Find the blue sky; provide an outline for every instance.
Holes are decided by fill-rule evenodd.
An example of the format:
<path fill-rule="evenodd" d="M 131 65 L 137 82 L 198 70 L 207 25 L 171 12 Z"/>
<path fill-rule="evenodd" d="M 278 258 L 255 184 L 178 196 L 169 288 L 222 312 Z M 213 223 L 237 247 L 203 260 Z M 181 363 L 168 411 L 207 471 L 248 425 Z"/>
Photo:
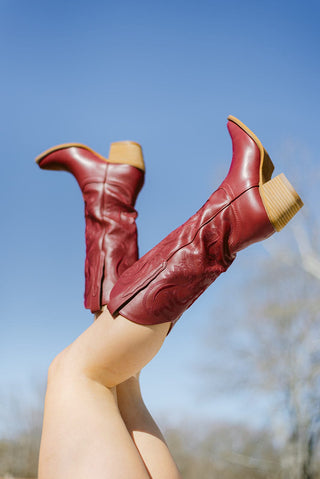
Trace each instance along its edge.
<path fill-rule="evenodd" d="M 144 253 L 200 207 L 227 172 L 231 155 L 231 145 L 226 128 L 226 118 L 231 113 L 248 125 L 260 138 L 276 164 L 277 174 L 284 168 L 288 178 L 294 177 L 305 197 L 313 195 L 308 180 L 318 174 L 319 98 L 319 6 L 317 1 L 179 1 L 61 1 L 49 2 L 0 0 L 1 104 L 0 126 L 2 159 L 2 189 L 1 288 L 0 387 L 5 391 L 20 391 L 27 397 L 35 381 L 45 377 L 47 368 L 54 356 L 91 323 L 91 314 L 83 309 L 84 227 L 82 198 L 76 182 L 68 174 L 40 171 L 33 160 L 43 150 L 63 142 L 82 142 L 107 157 L 110 141 L 129 139 L 142 143 L 147 169 L 146 185 L 137 202 L 140 252 Z M 173 420 L 188 414 L 213 416 L 223 409 L 214 398 L 207 400 L 199 412 L 200 379 L 194 369 L 199 355 L 205 355 L 201 335 L 217 303 L 227 302 L 229 289 L 251 273 L 248 267 L 253 257 L 266 254 L 262 244 L 241 255 L 237 264 L 198 301 L 180 322 L 167 340 L 161 353 L 146 370 L 143 381 L 146 399 L 155 414 Z M 231 400 L 229 412 L 237 410 Z M 304 160 L 299 158 L 299 152 L 304 152 Z"/>

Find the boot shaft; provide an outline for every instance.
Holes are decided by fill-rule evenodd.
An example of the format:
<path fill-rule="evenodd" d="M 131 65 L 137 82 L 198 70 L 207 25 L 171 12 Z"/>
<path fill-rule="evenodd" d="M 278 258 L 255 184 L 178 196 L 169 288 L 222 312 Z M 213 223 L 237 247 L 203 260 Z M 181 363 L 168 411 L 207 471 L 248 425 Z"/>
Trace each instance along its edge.
<path fill-rule="evenodd" d="M 68 171 L 75 177 L 82 191 L 85 207 L 86 233 L 85 290 L 85 307 L 94 312 L 99 311 L 103 305 L 108 303 L 110 291 L 121 274 L 138 259 L 137 232 L 135 221 L 137 214 L 134 208 L 135 202 L 144 182 L 144 165 L 141 147 L 137 143 L 125 141 L 111 144 L 109 159 L 105 158 L 84 145 L 78 144 L 71 144 L 59 145 L 41 154 L 36 160 L 42 169 Z"/>
<path fill-rule="evenodd" d="M 273 164 L 259 141 L 251 131 L 237 119 L 230 117 L 228 127 L 232 139 L 233 151 L 232 163 L 226 178 L 201 209 L 184 224 L 169 235 L 123 274 L 111 292 L 108 307 L 112 314 L 118 312 L 125 317 L 137 323 L 150 325 L 170 321 L 173 325 L 184 312 L 218 276 L 230 266 L 238 251 L 255 242 L 265 239 L 285 225 L 301 207 L 302 203 L 296 192 L 280 178 L 281 187 L 279 187 L 277 178 L 270 180 L 273 169 Z"/>

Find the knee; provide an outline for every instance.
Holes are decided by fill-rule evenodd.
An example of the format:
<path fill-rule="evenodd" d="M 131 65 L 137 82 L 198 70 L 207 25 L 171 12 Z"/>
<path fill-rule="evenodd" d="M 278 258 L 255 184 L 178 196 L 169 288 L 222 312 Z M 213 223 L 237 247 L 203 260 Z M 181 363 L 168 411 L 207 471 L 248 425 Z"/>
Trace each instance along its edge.
<path fill-rule="evenodd" d="M 48 383 L 52 382 L 65 376 L 70 375 L 71 369 L 71 360 L 69 352 L 69 348 L 67 348 L 62 351 L 54 358 L 49 367 L 48 372 Z"/>
<path fill-rule="evenodd" d="M 109 378 L 107 374 L 107 368 L 96 367 L 92 366 L 91 362 L 86 359 L 86 355 L 82 354 L 74 344 L 72 344 L 62 351 L 54 358 L 49 367 L 48 372 L 48 384 L 61 384 L 79 380 L 79 378 L 85 378 L 101 384 L 106 388 L 111 389 L 115 386 Z"/>

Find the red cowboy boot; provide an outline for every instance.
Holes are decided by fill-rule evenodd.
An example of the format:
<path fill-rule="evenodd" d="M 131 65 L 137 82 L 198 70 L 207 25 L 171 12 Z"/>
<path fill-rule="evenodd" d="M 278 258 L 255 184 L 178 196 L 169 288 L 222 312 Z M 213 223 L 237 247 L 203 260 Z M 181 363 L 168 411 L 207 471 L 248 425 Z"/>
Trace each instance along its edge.
<path fill-rule="evenodd" d="M 219 275 L 227 269 L 235 258 L 237 252 L 251 244 L 260 241 L 281 230 L 304 204 L 283 174 L 271 179 L 273 164 L 258 138 L 242 123 L 230 115 L 228 126 L 233 145 L 233 156 L 231 166 L 227 177 L 202 208 L 184 224 L 174 231 L 126 271 L 120 278 L 111 291 L 108 309 L 113 314 L 117 313 L 137 323 L 148 325 L 166 322 L 175 323 L 183 313 Z"/>
<path fill-rule="evenodd" d="M 108 304 L 110 291 L 121 274 L 138 259 L 137 230 L 135 221 L 137 214 L 134 207 L 137 196 L 143 185 L 144 179 L 144 164 L 141 147 L 137 143 L 126 141 L 111 144 L 109 158 L 106 159 L 86 146 L 74 143 L 57 146 L 46 151 L 35 159 L 42 169 L 67 171 L 73 174 L 79 185 L 83 195 L 85 206 L 86 232 L 85 291 L 85 307 L 94 312 L 101 310 L 102 305 Z"/>

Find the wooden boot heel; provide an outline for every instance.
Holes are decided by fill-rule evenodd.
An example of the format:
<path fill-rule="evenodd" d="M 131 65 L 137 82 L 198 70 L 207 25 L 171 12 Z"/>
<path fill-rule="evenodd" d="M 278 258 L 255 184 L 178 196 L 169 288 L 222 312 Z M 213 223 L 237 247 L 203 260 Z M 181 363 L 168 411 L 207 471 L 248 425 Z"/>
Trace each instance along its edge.
<path fill-rule="evenodd" d="M 303 203 L 298 194 L 283 173 L 282 173 L 260 186 L 260 193 L 267 213 L 270 220 L 276 231 L 280 231 L 294 216 L 302 207 Z"/>

